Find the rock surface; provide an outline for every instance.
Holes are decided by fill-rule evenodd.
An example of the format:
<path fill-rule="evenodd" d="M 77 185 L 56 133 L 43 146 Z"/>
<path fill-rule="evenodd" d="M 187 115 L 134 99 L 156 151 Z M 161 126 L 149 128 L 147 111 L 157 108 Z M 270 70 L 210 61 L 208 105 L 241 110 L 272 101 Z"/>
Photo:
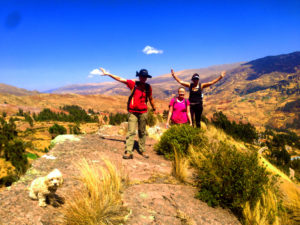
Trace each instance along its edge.
<path fill-rule="evenodd" d="M 90 163 L 98 163 L 102 165 L 101 157 L 107 158 L 120 168 L 124 169 L 129 176 L 131 184 L 123 193 L 124 204 L 130 209 L 130 215 L 126 223 L 131 225 L 162 224 L 170 225 L 183 224 L 241 224 L 229 211 L 219 208 L 211 208 L 204 203 L 194 198 L 196 191 L 194 187 L 181 184 L 170 176 L 171 168 L 171 162 L 156 154 L 153 149 L 155 142 L 153 139 L 147 139 L 146 144 L 146 150 L 150 157 L 148 160 L 144 158 L 134 151 L 134 159 L 130 160 L 123 160 L 122 158 L 125 142 L 125 136 L 113 136 L 102 130 L 99 134 L 85 135 L 80 136 L 80 141 L 73 142 L 67 141 L 56 145 L 47 155 L 55 157 L 45 157 L 37 159 L 33 164 L 30 170 L 19 181 L 8 188 L 0 192 L 0 224 L 35 225 L 48 225 L 61 224 L 60 219 L 62 218 L 61 209 L 65 206 L 62 204 L 58 207 L 53 207 L 51 204 L 44 208 L 39 207 L 37 201 L 31 200 L 28 196 L 28 187 L 34 178 L 45 175 L 55 168 L 58 168 L 62 173 L 64 177 L 64 185 L 56 191 L 58 196 L 65 198 L 69 192 L 78 186 L 78 182 L 76 179 L 78 172 L 76 164 L 85 157 Z"/>

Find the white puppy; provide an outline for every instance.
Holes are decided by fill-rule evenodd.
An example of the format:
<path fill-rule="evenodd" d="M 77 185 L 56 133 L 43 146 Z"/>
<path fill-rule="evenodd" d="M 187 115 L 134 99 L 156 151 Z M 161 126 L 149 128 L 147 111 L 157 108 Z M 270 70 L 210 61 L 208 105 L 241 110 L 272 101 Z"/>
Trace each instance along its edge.
<path fill-rule="evenodd" d="M 30 198 L 35 200 L 39 199 L 39 206 L 43 207 L 47 206 L 46 202 L 46 198 L 49 197 L 55 193 L 58 187 L 62 185 L 63 181 L 62 175 L 60 171 L 58 169 L 54 169 L 54 170 L 44 177 L 40 177 L 33 180 L 30 187 L 30 191 L 29 196 Z"/>

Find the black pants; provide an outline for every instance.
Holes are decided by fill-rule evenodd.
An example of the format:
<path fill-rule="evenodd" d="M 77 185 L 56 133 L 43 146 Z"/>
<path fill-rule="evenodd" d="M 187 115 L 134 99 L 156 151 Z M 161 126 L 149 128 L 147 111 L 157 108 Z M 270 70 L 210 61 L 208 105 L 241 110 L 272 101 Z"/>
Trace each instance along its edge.
<path fill-rule="evenodd" d="M 200 124 L 201 117 L 203 110 L 203 104 L 201 103 L 199 104 L 191 104 L 190 107 L 190 111 L 192 119 L 193 125 L 195 128 L 195 124 L 197 128 L 200 128 L 201 126 L 201 122 Z"/>

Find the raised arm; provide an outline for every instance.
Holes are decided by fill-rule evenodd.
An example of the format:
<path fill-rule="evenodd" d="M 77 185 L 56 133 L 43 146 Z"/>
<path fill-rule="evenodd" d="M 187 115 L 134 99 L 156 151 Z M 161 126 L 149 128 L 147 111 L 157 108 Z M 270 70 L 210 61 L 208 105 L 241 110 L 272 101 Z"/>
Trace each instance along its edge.
<path fill-rule="evenodd" d="M 125 84 L 126 84 L 127 80 L 125 79 L 109 73 L 104 69 L 102 68 L 99 69 L 103 72 L 103 76 L 109 76 L 114 79 Z"/>
<path fill-rule="evenodd" d="M 202 90 L 204 88 L 206 88 L 216 83 L 220 80 L 226 75 L 226 71 L 222 71 L 221 75 L 219 75 L 221 76 L 212 81 L 206 83 L 202 83 L 201 86 Z"/>
<path fill-rule="evenodd" d="M 190 87 L 190 83 L 186 82 L 183 81 L 178 78 L 175 74 L 173 69 L 171 69 L 171 73 L 173 77 L 177 82 L 186 87 Z"/>

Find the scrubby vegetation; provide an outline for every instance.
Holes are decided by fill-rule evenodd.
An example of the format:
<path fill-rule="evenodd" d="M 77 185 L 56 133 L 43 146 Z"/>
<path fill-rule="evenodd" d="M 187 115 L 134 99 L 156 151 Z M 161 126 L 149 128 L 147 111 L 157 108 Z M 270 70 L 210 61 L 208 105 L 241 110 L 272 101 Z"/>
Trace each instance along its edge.
<path fill-rule="evenodd" d="M 163 134 L 160 141 L 154 147 L 158 154 L 163 154 L 166 158 L 171 159 L 175 158 L 174 157 L 174 147 L 178 153 L 179 154 L 183 155 L 187 155 L 189 145 L 199 145 L 201 146 L 205 144 L 205 141 L 203 135 L 200 135 L 201 131 L 200 129 L 196 129 L 186 124 L 182 125 L 175 125 L 171 127 L 168 131 Z"/>
<path fill-rule="evenodd" d="M 26 170 L 28 166 L 28 162 L 25 153 L 25 147 L 26 147 L 24 142 L 18 139 L 18 134 L 16 130 L 16 126 L 13 118 L 10 118 L 9 122 L 7 122 L 2 118 L 0 118 L 0 157 L 5 158 L 6 161 L 10 161 L 13 166 L 15 167 L 15 171 L 13 173 L 1 178 L 0 181 L 0 185 L 10 186 L 12 182 L 17 180 L 19 176 L 23 174 Z"/>
<path fill-rule="evenodd" d="M 66 134 L 67 132 L 66 128 L 63 126 L 59 125 L 55 123 L 54 125 L 49 128 L 49 133 L 53 135 L 52 136 L 53 138 L 57 136 L 58 135 L 62 134 Z"/>
<path fill-rule="evenodd" d="M 187 159 L 196 172 L 196 177 L 194 177 L 194 182 L 199 189 L 197 197 L 212 206 L 220 206 L 228 208 L 240 219 L 243 224 L 279 224 L 283 213 L 279 198 L 276 184 L 276 178 L 268 172 L 261 162 L 256 151 L 246 148 L 240 149 L 239 144 L 229 138 L 219 129 L 209 124 L 206 131 L 204 131 L 187 126 L 173 126 L 164 133 L 159 143 L 155 146 L 155 150 L 166 157 L 174 160 L 173 165 L 172 174 L 181 181 L 185 181 L 187 164 L 186 163 Z"/>
<path fill-rule="evenodd" d="M 66 112 L 56 112 L 52 111 L 48 108 L 47 108 L 42 111 L 37 115 L 34 115 L 34 120 L 37 121 L 55 121 L 74 122 L 98 122 L 98 118 L 96 115 L 92 117 L 87 114 L 86 111 L 79 106 L 73 105 L 68 106 L 68 105 L 63 107 L 60 109 Z"/>
<path fill-rule="evenodd" d="M 268 148 L 266 156 L 269 161 L 278 168 L 288 175 L 289 175 L 289 169 L 291 166 L 291 157 L 286 148 L 289 146 L 295 148 L 300 149 L 300 137 L 299 137 L 293 132 L 286 130 L 271 130 L 270 128 L 266 128 L 268 129 L 260 135 L 267 140 L 265 144 Z"/>
<path fill-rule="evenodd" d="M 75 124 L 77 125 L 69 125 L 69 133 L 72 134 L 81 134 L 81 132 L 79 124 Z"/>
<path fill-rule="evenodd" d="M 110 113 L 109 116 L 109 124 L 112 125 L 119 125 L 123 122 L 126 122 L 128 118 L 128 114 L 126 113 L 115 113 L 117 114 Z"/>
<path fill-rule="evenodd" d="M 220 128 L 222 129 L 228 134 L 237 139 L 241 140 L 245 142 L 252 143 L 256 140 L 258 136 L 255 127 L 249 123 L 245 124 L 241 122 L 237 124 L 234 120 L 233 122 L 229 121 L 227 117 L 221 111 L 219 112 L 214 113 L 213 117 L 211 121 L 215 126 Z"/>
<path fill-rule="evenodd" d="M 258 200 L 264 191 L 266 186 L 269 182 L 269 178 L 265 168 L 259 165 L 257 153 L 255 152 L 240 152 L 236 149 L 225 142 L 221 142 L 215 148 L 208 151 L 202 151 L 203 156 L 202 163 L 195 163 L 197 166 L 197 182 L 199 189 L 197 197 L 212 206 L 217 206 L 219 205 L 230 208 L 240 219 L 242 217 L 243 207 L 248 201 L 252 207 Z"/>
<path fill-rule="evenodd" d="M 147 125 L 151 127 L 152 127 L 156 124 L 157 120 L 157 119 L 154 114 L 152 110 L 148 110 L 147 119 Z"/>

